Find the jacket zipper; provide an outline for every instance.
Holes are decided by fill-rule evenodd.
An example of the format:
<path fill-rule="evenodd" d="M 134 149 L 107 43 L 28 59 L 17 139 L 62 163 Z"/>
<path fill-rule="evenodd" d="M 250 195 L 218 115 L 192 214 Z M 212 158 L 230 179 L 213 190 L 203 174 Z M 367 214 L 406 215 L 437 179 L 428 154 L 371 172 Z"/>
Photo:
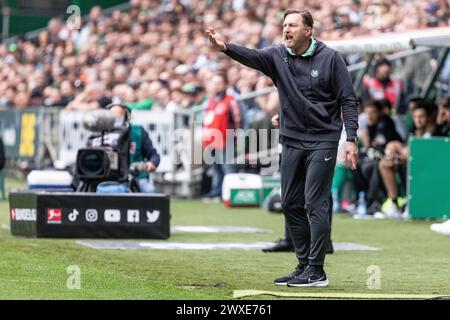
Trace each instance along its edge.
<path fill-rule="evenodd" d="M 308 132 L 308 119 L 307 115 L 309 112 L 309 111 L 307 107 L 308 105 L 305 100 L 305 111 L 304 116 L 305 130 L 307 134 Z M 312 56 L 309 56 L 309 89 L 313 88 L 312 87 L 311 69 L 312 67 Z M 306 97 L 304 97 L 305 99 L 306 101 Z"/>

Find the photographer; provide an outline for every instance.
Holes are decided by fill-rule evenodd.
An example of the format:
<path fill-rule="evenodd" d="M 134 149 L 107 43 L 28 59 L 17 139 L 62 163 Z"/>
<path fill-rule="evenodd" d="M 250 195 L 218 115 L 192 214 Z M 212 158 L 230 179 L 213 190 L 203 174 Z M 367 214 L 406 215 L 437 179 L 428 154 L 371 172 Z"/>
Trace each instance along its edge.
<path fill-rule="evenodd" d="M 146 171 L 135 173 L 134 175 L 138 183 L 140 191 L 144 193 L 151 193 L 155 192 L 155 189 L 150 177 L 149 178 L 149 173 L 154 172 L 158 166 L 160 161 L 160 156 L 157 151 L 153 146 L 153 144 L 148 134 L 142 126 L 133 123 L 130 127 L 130 148 L 129 152 L 130 160 L 130 164 L 138 162 L 146 162 Z M 121 104 L 114 104 L 107 107 L 116 118 L 116 123 L 124 123 L 129 109 Z"/>

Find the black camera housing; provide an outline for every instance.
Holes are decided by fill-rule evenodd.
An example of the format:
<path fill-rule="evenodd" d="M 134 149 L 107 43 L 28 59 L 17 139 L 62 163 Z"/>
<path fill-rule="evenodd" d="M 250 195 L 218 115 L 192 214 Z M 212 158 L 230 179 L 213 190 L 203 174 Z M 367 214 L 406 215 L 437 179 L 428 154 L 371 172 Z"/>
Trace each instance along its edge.
<path fill-rule="evenodd" d="M 105 181 L 115 181 L 128 184 L 130 182 L 129 159 L 130 137 L 128 125 L 114 127 L 109 131 L 91 135 L 88 140 L 87 147 L 78 150 L 75 166 L 75 175 L 77 182 L 76 190 L 83 192 L 95 192 L 98 184 Z"/>
<path fill-rule="evenodd" d="M 101 148 L 87 148 L 79 149 L 77 155 L 77 160 L 76 162 L 78 175 L 80 179 L 91 180 L 102 180 L 106 179 L 111 180 L 117 180 L 120 178 L 119 163 L 119 153 L 110 149 L 110 148 L 103 147 Z"/>

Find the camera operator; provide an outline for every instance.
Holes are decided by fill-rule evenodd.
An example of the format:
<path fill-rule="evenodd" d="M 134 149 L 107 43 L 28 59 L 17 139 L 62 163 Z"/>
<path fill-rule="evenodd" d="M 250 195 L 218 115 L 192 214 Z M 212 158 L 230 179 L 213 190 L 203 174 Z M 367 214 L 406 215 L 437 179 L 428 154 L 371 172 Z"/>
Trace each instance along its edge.
<path fill-rule="evenodd" d="M 151 193 L 155 192 L 155 188 L 148 173 L 154 172 L 158 166 L 160 161 L 160 156 L 154 146 L 147 132 L 142 126 L 135 124 L 130 124 L 130 148 L 129 152 L 130 158 L 130 164 L 140 162 L 146 162 L 146 171 L 137 172 L 134 175 L 138 183 L 140 191 L 144 193 Z M 107 107 L 115 117 L 118 124 L 124 124 L 128 117 L 129 110 L 126 106 L 119 104 L 112 104 Z"/>

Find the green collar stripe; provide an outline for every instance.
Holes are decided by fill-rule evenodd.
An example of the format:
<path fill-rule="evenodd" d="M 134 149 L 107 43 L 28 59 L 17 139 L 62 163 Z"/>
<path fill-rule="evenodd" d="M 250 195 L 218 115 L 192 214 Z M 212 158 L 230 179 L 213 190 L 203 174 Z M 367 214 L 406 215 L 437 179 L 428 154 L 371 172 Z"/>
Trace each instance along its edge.
<path fill-rule="evenodd" d="M 308 48 L 301 56 L 303 57 L 307 57 L 312 55 L 315 48 L 317 44 L 317 41 L 312 36 L 310 45 Z M 291 48 L 287 48 L 288 53 L 293 56 L 297 56 L 293 51 Z"/>

